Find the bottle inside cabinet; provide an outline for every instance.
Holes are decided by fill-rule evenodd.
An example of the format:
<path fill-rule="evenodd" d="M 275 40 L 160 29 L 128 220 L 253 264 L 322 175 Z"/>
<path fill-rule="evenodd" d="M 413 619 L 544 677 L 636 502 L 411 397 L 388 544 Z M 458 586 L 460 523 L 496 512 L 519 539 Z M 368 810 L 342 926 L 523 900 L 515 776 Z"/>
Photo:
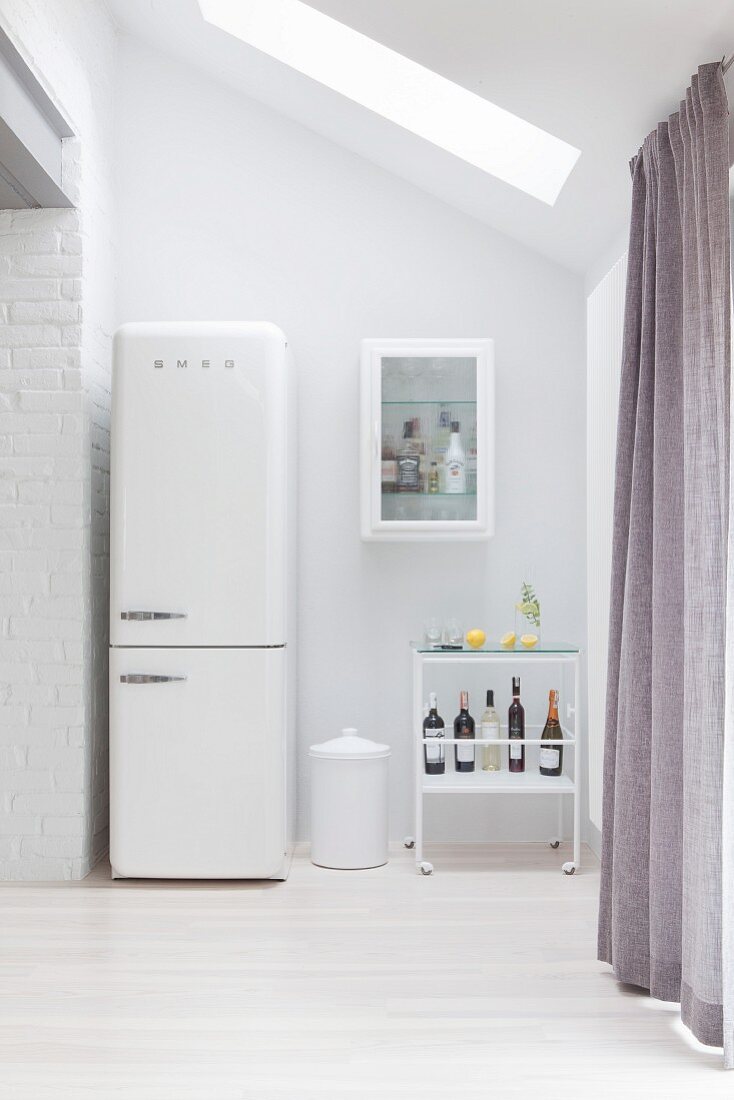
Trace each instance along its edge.
<path fill-rule="evenodd" d="M 466 494 L 466 455 L 461 439 L 459 421 L 452 421 L 449 446 L 445 458 L 446 494 Z"/>
<path fill-rule="evenodd" d="M 414 422 L 412 419 L 404 421 L 402 442 L 397 454 L 396 492 L 401 493 L 420 493 L 421 483 L 420 469 L 421 460 L 418 442 L 414 437 Z"/>

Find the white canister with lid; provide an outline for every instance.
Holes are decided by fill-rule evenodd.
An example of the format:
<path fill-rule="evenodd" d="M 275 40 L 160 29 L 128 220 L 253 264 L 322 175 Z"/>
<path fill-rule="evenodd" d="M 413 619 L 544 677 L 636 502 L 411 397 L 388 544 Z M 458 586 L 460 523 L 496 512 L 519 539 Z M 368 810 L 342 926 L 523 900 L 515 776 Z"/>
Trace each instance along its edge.
<path fill-rule="evenodd" d="M 388 771 L 390 747 L 361 737 L 355 728 L 345 728 L 339 737 L 310 747 L 311 769 L 311 859 L 316 865 L 338 869 L 364 869 L 384 865 L 388 860 Z"/>

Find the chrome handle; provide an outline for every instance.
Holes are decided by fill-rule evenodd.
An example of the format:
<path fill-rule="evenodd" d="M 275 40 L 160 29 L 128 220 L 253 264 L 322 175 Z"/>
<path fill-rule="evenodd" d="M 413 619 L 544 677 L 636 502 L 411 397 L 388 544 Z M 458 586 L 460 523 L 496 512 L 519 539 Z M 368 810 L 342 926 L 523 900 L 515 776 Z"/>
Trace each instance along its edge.
<path fill-rule="evenodd" d="M 152 684 L 187 681 L 185 676 L 173 676 L 149 674 L 125 674 L 120 676 L 120 682 L 126 684 Z"/>
<path fill-rule="evenodd" d="M 120 616 L 122 620 L 146 621 L 155 620 L 163 620 L 182 619 L 187 618 L 187 613 L 180 613 L 157 611 L 123 611 Z"/>

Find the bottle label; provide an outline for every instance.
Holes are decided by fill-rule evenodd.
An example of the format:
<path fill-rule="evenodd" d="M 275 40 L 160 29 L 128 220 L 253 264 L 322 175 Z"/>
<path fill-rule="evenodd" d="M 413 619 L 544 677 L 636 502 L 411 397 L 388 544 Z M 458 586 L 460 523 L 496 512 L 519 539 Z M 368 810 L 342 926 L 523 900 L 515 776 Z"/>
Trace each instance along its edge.
<path fill-rule="evenodd" d="M 499 724 L 492 722 L 487 723 L 482 723 L 481 728 L 481 735 L 483 740 L 498 739 L 500 735 L 500 729 Z"/>
<path fill-rule="evenodd" d="M 460 494 L 464 493 L 466 489 L 466 479 L 463 461 L 451 459 L 446 463 L 445 486 L 445 491 L 449 494 L 455 493 Z"/>
<path fill-rule="evenodd" d="M 539 766 L 544 768 L 553 769 L 558 768 L 560 761 L 560 753 L 558 749 L 547 748 L 541 746 L 539 757 Z"/>
<path fill-rule="evenodd" d="M 511 744 L 510 747 L 510 759 L 515 760 L 522 760 L 522 746 L 519 744 Z"/>
<path fill-rule="evenodd" d="M 457 745 L 456 747 L 457 751 L 456 756 L 457 761 L 463 763 L 470 763 L 474 762 L 474 748 L 470 745 Z"/>
<path fill-rule="evenodd" d="M 425 745 L 426 757 L 427 763 L 440 763 L 442 759 L 442 747 L 439 743 L 433 744 L 428 743 Z M 442 735 L 434 735 L 434 740 L 437 742 Z M 427 730 L 424 735 L 427 737 L 433 736 Z"/>
<path fill-rule="evenodd" d="M 412 489 L 417 490 L 419 487 L 419 474 L 420 460 L 418 455 L 408 455 L 404 456 L 399 456 L 397 462 L 397 482 L 398 486 L 404 489 Z"/>

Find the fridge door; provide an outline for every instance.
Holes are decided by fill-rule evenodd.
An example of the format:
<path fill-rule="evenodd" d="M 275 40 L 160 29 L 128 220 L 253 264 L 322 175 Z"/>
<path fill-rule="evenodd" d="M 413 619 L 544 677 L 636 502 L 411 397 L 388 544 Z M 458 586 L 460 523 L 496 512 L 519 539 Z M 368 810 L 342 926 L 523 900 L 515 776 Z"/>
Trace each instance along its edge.
<path fill-rule="evenodd" d="M 287 453 L 289 446 L 287 357 L 285 335 L 273 325 L 137 324 L 123 326 L 115 336 L 112 404 L 111 557 L 111 644 L 116 645 L 164 646 L 185 645 L 264 646 L 285 643 Z"/>
<path fill-rule="evenodd" d="M 285 649 L 181 649 L 112 649 L 110 655 L 110 856 L 114 874 L 124 877 L 185 878 L 267 878 L 279 873 L 285 853 Z"/>

